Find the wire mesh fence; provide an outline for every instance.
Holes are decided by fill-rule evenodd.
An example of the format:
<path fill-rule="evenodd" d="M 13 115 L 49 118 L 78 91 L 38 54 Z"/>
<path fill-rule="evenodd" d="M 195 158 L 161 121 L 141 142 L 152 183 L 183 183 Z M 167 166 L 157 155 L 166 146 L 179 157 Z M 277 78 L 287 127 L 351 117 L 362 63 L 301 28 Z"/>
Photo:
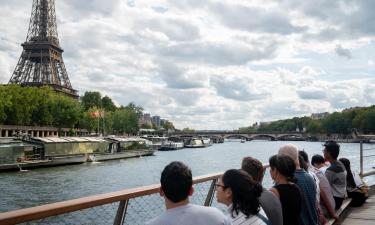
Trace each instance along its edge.
<path fill-rule="evenodd" d="M 81 210 L 50 217 L 38 220 L 22 223 L 24 225 L 40 225 L 44 224 L 61 225 L 101 225 L 114 224 L 117 212 L 118 212 L 120 201 Z M 124 218 L 121 224 L 128 225 L 138 225 L 145 224 L 146 222 L 159 215 L 165 210 L 164 199 L 158 192 L 151 194 L 129 199 L 125 208 L 124 214 Z M 204 205 L 208 198 L 213 198 L 214 191 L 210 189 L 215 179 L 214 179 L 194 184 L 194 193 L 190 199 L 191 204 Z M 213 196 L 207 197 L 209 193 Z"/>
<path fill-rule="evenodd" d="M 114 219 L 118 208 L 119 202 L 113 202 L 115 203 L 107 204 L 99 206 L 63 214 L 56 216 L 49 217 L 39 220 L 32 221 L 21 224 L 24 225 L 71 225 L 102 225 L 113 224 Z"/>

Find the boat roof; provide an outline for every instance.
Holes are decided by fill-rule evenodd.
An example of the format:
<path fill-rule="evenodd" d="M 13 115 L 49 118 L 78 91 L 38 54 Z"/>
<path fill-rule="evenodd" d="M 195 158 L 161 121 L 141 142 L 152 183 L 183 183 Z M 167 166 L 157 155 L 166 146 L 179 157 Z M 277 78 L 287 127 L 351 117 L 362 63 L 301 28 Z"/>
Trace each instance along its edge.
<path fill-rule="evenodd" d="M 116 141 L 121 142 L 130 142 L 134 141 L 132 142 L 137 141 L 147 141 L 147 140 L 142 138 L 136 137 L 127 137 L 129 138 L 121 137 L 107 137 L 107 139 Z"/>
<path fill-rule="evenodd" d="M 82 142 L 108 142 L 102 138 L 92 137 L 33 137 L 32 140 L 44 143 L 65 143 Z"/>

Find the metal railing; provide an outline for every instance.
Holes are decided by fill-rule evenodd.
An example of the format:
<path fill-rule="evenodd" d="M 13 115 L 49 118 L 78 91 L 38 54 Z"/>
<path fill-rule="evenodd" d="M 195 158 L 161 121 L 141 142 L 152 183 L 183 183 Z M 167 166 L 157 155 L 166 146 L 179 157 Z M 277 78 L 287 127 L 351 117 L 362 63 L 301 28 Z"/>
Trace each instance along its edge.
<path fill-rule="evenodd" d="M 127 224 L 131 225 L 142 224 L 162 213 L 165 209 L 163 198 L 159 196 L 159 191 L 160 185 L 150 185 L 150 186 L 128 189 L 121 191 L 92 196 L 28 208 L 2 213 L 0 213 L 0 224 L 4 225 L 11 224 L 62 224 L 66 225 L 71 224 L 115 224 L 113 225 Z M 195 190 L 194 195 L 190 198 L 190 202 L 201 205 L 210 206 L 213 200 L 216 180 L 222 175 L 222 172 L 208 175 L 196 177 L 193 180 Z"/>
<path fill-rule="evenodd" d="M 370 161 L 371 159 L 375 166 L 375 145 L 372 145 L 365 147 L 363 142 L 360 142 L 360 176 L 363 177 L 369 176 L 375 174 L 375 170 L 374 169 L 367 171 L 364 170 L 364 165 L 370 164 L 369 159 Z"/>

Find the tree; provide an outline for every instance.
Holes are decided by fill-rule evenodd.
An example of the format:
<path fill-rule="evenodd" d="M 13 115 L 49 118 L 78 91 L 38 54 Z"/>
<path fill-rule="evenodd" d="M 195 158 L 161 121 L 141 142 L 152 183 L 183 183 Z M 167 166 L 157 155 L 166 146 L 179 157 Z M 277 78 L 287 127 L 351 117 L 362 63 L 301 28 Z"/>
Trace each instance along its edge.
<path fill-rule="evenodd" d="M 102 108 L 106 111 L 110 111 L 112 112 L 116 110 L 116 107 L 112 100 L 112 99 L 107 96 L 104 96 L 101 100 L 102 104 Z"/>
<path fill-rule="evenodd" d="M 306 127 L 307 128 L 307 132 L 308 132 L 312 134 L 316 134 L 321 132 L 322 130 L 322 125 L 320 121 L 321 120 L 310 120 L 310 121 Z"/>
<path fill-rule="evenodd" d="M 182 131 L 182 132 L 187 133 L 194 133 L 195 131 L 195 130 L 188 127 L 187 128 L 183 128 Z"/>
<path fill-rule="evenodd" d="M 174 130 L 175 128 L 172 122 L 168 121 L 164 123 L 163 128 L 167 130 Z"/>
<path fill-rule="evenodd" d="M 79 102 L 76 100 L 64 95 L 58 94 L 52 97 L 50 102 L 51 106 L 51 112 L 54 117 L 53 121 L 53 125 L 59 128 L 74 128 L 76 124 L 78 124 L 79 121 L 82 115 L 82 108 Z"/>
<path fill-rule="evenodd" d="M 94 107 L 100 108 L 101 106 L 101 95 L 100 93 L 95 91 L 93 92 L 88 91 L 90 92 L 85 92 L 84 96 L 81 97 L 81 101 L 83 105 L 84 110 L 86 111 L 91 108 Z"/>

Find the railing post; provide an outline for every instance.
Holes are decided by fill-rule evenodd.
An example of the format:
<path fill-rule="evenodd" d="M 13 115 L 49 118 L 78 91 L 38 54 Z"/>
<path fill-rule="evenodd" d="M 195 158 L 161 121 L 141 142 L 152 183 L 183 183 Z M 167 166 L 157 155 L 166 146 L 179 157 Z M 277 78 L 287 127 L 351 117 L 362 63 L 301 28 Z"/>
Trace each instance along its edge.
<path fill-rule="evenodd" d="M 363 167 L 363 142 L 361 139 L 360 144 L 360 175 L 362 176 L 364 174 Z"/>
<path fill-rule="evenodd" d="M 209 190 L 206 197 L 205 201 L 204 206 L 211 206 L 213 197 L 214 195 L 216 185 L 215 187 L 215 185 L 217 181 L 217 179 L 213 179 Z"/>
<path fill-rule="evenodd" d="M 124 201 L 120 201 L 116 215 L 115 219 L 113 224 L 116 225 L 122 225 L 124 223 L 125 219 L 126 211 L 127 211 L 128 203 L 129 200 L 122 200 Z"/>

